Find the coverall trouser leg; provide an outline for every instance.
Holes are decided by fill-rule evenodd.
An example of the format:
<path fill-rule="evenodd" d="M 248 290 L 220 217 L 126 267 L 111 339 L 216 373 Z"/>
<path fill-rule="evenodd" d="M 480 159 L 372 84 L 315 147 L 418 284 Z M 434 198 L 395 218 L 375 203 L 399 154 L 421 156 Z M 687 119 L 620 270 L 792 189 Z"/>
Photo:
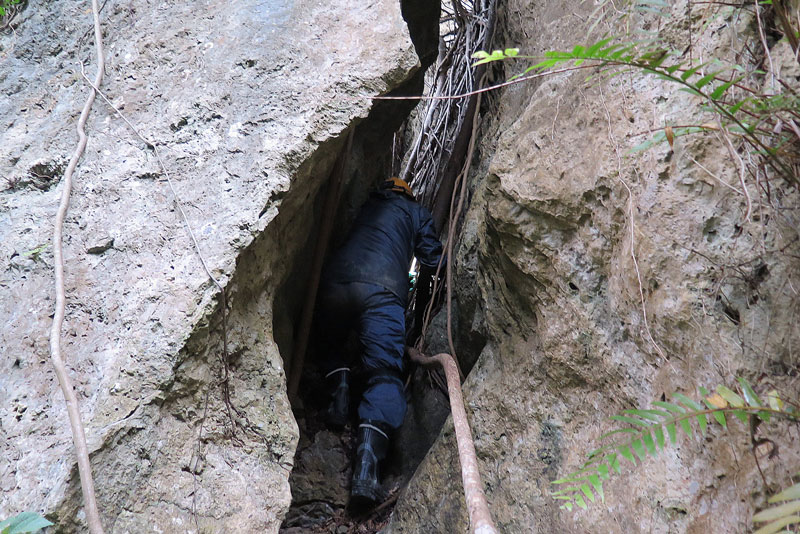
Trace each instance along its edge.
<path fill-rule="evenodd" d="M 343 351 L 350 328 L 357 328 L 362 365 L 367 377 L 366 388 L 358 407 L 359 418 L 383 424 L 392 429 L 400 428 L 407 408 L 402 378 L 405 335 L 405 307 L 401 299 L 381 286 L 357 282 L 342 284 L 330 283 L 323 286 L 318 304 L 318 319 L 320 323 L 322 367 L 325 372 L 348 366 Z"/>

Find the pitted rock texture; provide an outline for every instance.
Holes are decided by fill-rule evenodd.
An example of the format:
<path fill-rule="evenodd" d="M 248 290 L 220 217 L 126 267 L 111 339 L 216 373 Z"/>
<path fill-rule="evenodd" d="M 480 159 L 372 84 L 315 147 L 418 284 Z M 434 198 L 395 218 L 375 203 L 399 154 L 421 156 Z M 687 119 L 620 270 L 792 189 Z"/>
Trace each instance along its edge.
<path fill-rule="evenodd" d="M 666 143 L 643 152 L 628 152 L 663 124 L 712 121 L 714 115 L 703 113 L 701 101 L 656 78 L 632 74 L 603 83 L 586 84 L 587 72 L 559 74 L 504 90 L 493 117 L 485 122 L 474 194 L 458 252 L 456 292 L 462 348 L 477 331 L 488 341 L 463 387 L 490 507 L 500 532 L 607 533 L 651 533 L 750 532 L 752 512 L 764 506 L 767 493 L 789 485 L 800 464 L 796 427 L 779 424 L 759 430 L 778 445 L 781 457 L 771 460 L 758 450 L 765 487 L 752 454 L 748 427 L 732 420 L 728 433 L 714 427 L 707 438 L 686 439 L 605 483 L 605 501 L 574 512 L 560 511 L 550 482 L 579 468 L 600 435 L 617 427 L 608 417 L 628 408 L 644 408 L 677 390 L 697 398 L 696 386 L 736 385 L 736 377 L 746 376 L 761 394 L 774 387 L 791 396 L 797 391 L 799 324 L 798 192 L 776 178 L 771 201 L 749 175 L 746 184 L 756 207 L 748 222 L 736 164 L 722 140 L 713 135 L 678 138 L 673 151 Z M 468 532 L 468 522 L 450 421 L 398 502 L 387 533 Z M 516 46 L 530 56 L 587 43 L 578 28 L 589 27 L 591 7 L 566 3 L 511 0 L 505 5 L 506 35 L 495 47 Z M 694 30 L 705 24 L 711 29 L 693 45 L 697 51 L 721 50 L 734 39 L 758 42 L 750 16 L 725 18 L 710 5 L 692 7 Z M 686 35 L 686 1 L 670 2 L 670 18 L 637 15 L 626 20 L 633 30 L 658 30 L 679 44 Z M 790 75 L 797 66 L 775 47 L 773 60 Z M 645 326 L 639 278 L 651 337 Z M 523 67 L 508 65 L 508 76 Z M 622 34 L 622 27 L 602 30 Z"/>
<path fill-rule="evenodd" d="M 230 408 L 223 401 L 220 293 L 207 277 L 153 154 L 98 97 L 87 123 L 89 143 L 75 175 L 71 205 L 64 229 L 67 311 L 62 345 L 79 397 L 91 453 L 100 509 L 107 532 L 276 532 L 291 499 L 288 481 L 298 436 L 286 396 L 284 366 L 272 333 L 274 296 L 312 230 L 314 197 L 331 169 L 345 131 L 369 115 L 372 95 L 386 92 L 404 83 L 419 65 L 398 1 L 355 6 L 342 1 L 258 0 L 179 2 L 109 2 L 102 14 L 108 68 L 102 90 L 160 150 L 210 269 L 227 289 Z M 15 31 L 0 37 L 0 214 L 0 518 L 28 509 L 43 511 L 63 533 L 85 530 L 75 459 L 63 399 L 49 361 L 48 338 L 54 299 L 51 239 L 62 174 L 76 144 L 75 121 L 88 93 L 78 65 L 84 62 L 91 77 L 94 62 L 87 3 L 31 2 L 16 20 Z"/>

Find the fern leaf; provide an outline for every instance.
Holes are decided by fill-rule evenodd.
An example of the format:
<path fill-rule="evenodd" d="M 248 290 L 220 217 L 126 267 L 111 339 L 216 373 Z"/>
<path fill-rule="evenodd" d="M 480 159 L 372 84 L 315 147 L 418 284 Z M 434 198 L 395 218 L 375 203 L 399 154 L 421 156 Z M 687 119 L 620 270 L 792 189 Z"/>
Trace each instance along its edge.
<path fill-rule="evenodd" d="M 779 411 L 784 411 L 784 402 L 781 400 L 777 391 L 773 389 L 767 393 L 767 398 L 769 406 L 774 410 Z"/>
<path fill-rule="evenodd" d="M 743 378 L 739 378 L 738 380 L 742 388 L 743 393 L 746 401 L 749 406 L 756 407 L 760 407 L 763 405 L 757 395 L 748 382 Z"/>
<path fill-rule="evenodd" d="M 701 89 L 706 85 L 713 81 L 717 76 L 723 72 L 723 70 L 718 70 L 704 76 L 693 85 L 697 90 Z"/>
<path fill-rule="evenodd" d="M 605 480 L 609 479 L 610 477 L 609 466 L 604 463 L 602 463 L 597 466 L 598 475 L 600 479 Z"/>
<path fill-rule="evenodd" d="M 591 475 L 589 478 L 589 482 L 597 493 L 600 498 L 603 503 L 604 501 L 604 494 L 603 490 L 602 483 L 598 475 Z"/>
<path fill-rule="evenodd" d="M 580 488 L 582 492 L 590 502 L 595 502 L 595 497 L 591 490 L 589 484 L 581 484 Z"/>
<path fill-rule="evenodd" d="M 755 522 L 762 522 L 771 521 L 785 517 L 800 511 L 800 500 L 796 500 L 785 504 L 767 509 L 754 515 L 752 520 Z"/>
<path fill-rule="evenodd" d="M 631 447 L 636 454 L 639 460 L 643 461 L 646 457 L 647 453 L 645 449 L 644 445 L 641 439 L 636 439 L 631 442 Z"/>
<path fill-rule="evenodd" d="M 672 403 L 661 401 L 654 401 L 652 405 L 658 406 L 676 414 L 685 414 L 685 409 L 678 405 Z"/>
<path fill-rule="evenodd" d="M 585 501 L 581 495 L 577 495 L 579 496 L 576 496 L 575 503 L 580 507 L 585 510 L 589 509 Z"/>
<path fill-rule="evenodd" d="M 602 54 L 603 50 L 600 50 L 612 40 L 612 38 L 607 38 L 602 40 L 595 43 L 586 49 L 585 55 L 588 57 L 605 57 Z"/>
<path fill-rule="evenodd" d="M 623 433 L 638 433 L 639 431 L 635 429 L 629 428 L 624 428 L 622 429 L 616 429 L 612 431 L 606 433 L 600 436 L 601 441 L 602 440 L 613 435 Z"/>
<path fill-rule="evenodd" d="M 675 393 L 673 396 L 688 408 L 695 411 L 700 411 L 704 410 L 703 405 L 681 393 Z M 698 422 L 702 436 L 706 434 L 707 420 L 706 414 L 699 413 L 694 416 Z M 686 426 L 684 426 L 684 419 L 680 422 L 685 431 L 686 430 Z M 688 420 L 685 420 L 688 426 Z"/>
<path fill-rule="evenodd" d="M 692 87 L 682 87 L 682 88 L 678 90 L 684 92 L 691 94 L 695 96 L 706 97 L 703 93 L 696 89 Z"/>
<path fill-rule="evenodd" d="M 656 440 L 656 444 L 657 444 L 659 449 L 664 449 L 666 444 L 665 442 L 665 438 L 662 427 L 658 425 L 654 427 L 654 432 Z"/>
<path fill-rule="evenodd" d="M 611 420 L 614 420 L 628 423 L 634 425 L 647 428 L 652 424 L 638 419 L 631 417 L 616 415 L 610 417 Z"/>
<path fill-rule="evenodd" d="M 628 445 L 623 445 L 618 447 L 618 451 L 623 457 L 627 459 L 635 465 L 636 465 L 635 458 Z"/>
<path fill-rule="evenodd" d="M 772 497 L 767 501 L 770 503 L 779 502 L 794 499 L 800 499 L 800 482 L 782 491 L 778 494 Z"/>
<path fill-rule="evenodd" d="M 684 64 L 685 63 L 678 63 L 666 68 L 665 71 L 670 75 L 674 75 L 674 73 L 678 71 Z"/>
<path fill-rule="evenodd" d="M 744 77 L 738 77 L 740 78 L 733 79 L 723 84 L 718 87 L 711 93 L 710 97 L 712 100 L 716 100 L 720 99 L 723 95 L 729 88 L 735 84 L 740 82 Z"/>
<path fill-rule="evenodd" d="M 702 394 L 705 396 L 704 401 L 705 405 L 710 409 L 716 410 L 720 410 L 728 406 L 727 402 L 720 396 L 715 394 L 714 396 L 708 396 L 708 391 L 704 388 L 700 388 Z M 727 423 L 724 412 L 720 411 L 715 411 L 711 413 L 719 425 L 723 427 L 723 429 L 727 429 Z"/>
<path fill-rule="evenodd" d="M 742 398 L 737 394 L 725 386 L 721 385 L 716 388 L 717 393 L 730 404 L 735 407 L 739 408 L 744 406 L 744 402 Z"/>
<path fill-rule="evenodd" d="M 657 456 L 657 451 L 656 446 L 650 433 L 646 432 L 642 434 L 642 439 L 647 450 L 652 456 Z"/>
<path fill-rule="evenodd" d="M 618 455 L 614 453 L 610 453 L 606 458 L 609 467 L 614 470 L 617 474 L 621 474 L 622 470 L 621 471 L 621 466 Z"/>
<path fill-rule="evenodd" d="M 784 527 L 794 523 L 800 523 L 800 516 L 795 515 L 793 516 L 785 517 L 772 523 L 770 523 L 754 532 L 754 534 L 773 534 L 780 531 Z"/>
<path fill-rule="evenodd" d="M 743 410 L 734 410 L 733 413 L 742 423 L 747 424 L 749 421 L 748 413 Z"/>
<path fill-rule="evenodd" d="M 685 82 L 692 76 L 705 66 L 708 63 L 702 63 L 694 67 L 689 69 L 683 72 L 684 73 L 680 76 L 681 80 Z"/>
<path fill-rule="evenodd" d="M 688 419 L 680 419 L 679 423 L 681 427 L 687 435 L 688 437 L 692 438 L 693 436 L 693 431 L 690 423 Z"/>
<path fill-rule="evenodd" d="M 663 416 L 669 417 L 669 413 L 664 411 L 656 410 L 627 409 L 629 410 L 623 410 L 622 413 L 636 416 L 653 421 L 660 422 Z"/>
<path fill-rule="evenodd" d="M 677 442 L 677 433 L 676 426 L 674 423 L 670 423 L 666 425 L 666 427 L 670 440 L 670 441 L 674 446 Z"/>
<path fill-rule="evenodd" d="M 610 58 L 614 60 L 623 60 L 623 55 L 635 48 L 635 44 L 631 44 L 615 51 L 611 53 Z M 632 56 L 625 56 L 628 58 L 632 58 Z"/>

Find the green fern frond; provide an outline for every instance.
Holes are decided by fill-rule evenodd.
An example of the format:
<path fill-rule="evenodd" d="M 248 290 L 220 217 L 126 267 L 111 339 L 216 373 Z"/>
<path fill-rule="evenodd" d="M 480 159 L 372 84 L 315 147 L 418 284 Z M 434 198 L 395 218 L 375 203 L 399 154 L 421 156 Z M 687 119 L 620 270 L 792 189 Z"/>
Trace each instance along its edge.
<path fill-rule="evenodd" d="M 560 508 L 572 510 L 574 505 L 584 509 L 598 497 L 604 502 L 603 481 L 622 472 L 621 457 L 636 467 L 649 456 L 655 456 L 667 446 L 667 436 L 672 445 L 677 444 L 679 427 L 691 440 L 698 429 L 702 436 L 707 434 L 709 425 L 715 422 L 724 429 L 728 428 L 726 415 L 732 414 L 746 424 L 752 416 L 767 423 L 773 415 L 787 417 L 793 420 L 800 420 L 791 410 L 786 408 L 775 389 L 767 393 L 767 402 L 763 402 L 745 379 L 739 379 L 742 396 L 723 385 L 718 386 L 713 394 L 704 388 L 698 388 L 703 398 L 702 403 L 681 393 L 671 395 L 671 401 L 653 401 L 651 409 L 628 409 L 610 417 L 612 421 L 621 423 L 621 427 L 611 430 L 600 437 L 602 446 L 590 452 L 586 461 L 579 469 L 553 482 L 560 489 L 552 493 L 554 497 L 563 502 Z M 797 498 L 790 492 L 776 496 L 785 500 Z M 781 515 L 781 519 L 789 516 Z"/>
<path fill-rule="evenodd" d="M 766 509 L 754 515 L 753 520 L 754 523 L 768 523 L 754 532 L 754 534 L 770 534 L 780 531 L 788 525 L 800 523 L 800 484 L 796 484 L 769 499 L 770 504 L 787 501 L 783 504 Z"/>
<path fill-rule="evenodd" d="M 545 52 L 541 58 L 520 55 L 518 49 L 495 50 L 491 54 L 481 50 L 472 56 L 478 60 L 474 65 L 511 59 L 524 59 L 536 62 L 511 80 L 528 75 L 540 75 L 557 68 L 590 68 L 601 73 L 604 80 L 632 69 L 679 86 L 679 90 L 701 98 L 712 112 L 719 115 L 727 132 L 742 136 L 757 154 L 761 154 L 772 167 L 790 182 L 799 183 L 800 179 L 793 167 L 794 153 L 790 150 L 788 155 L 782 154 L 774 147 L 798 143 L 791 133 L 774 127 L 774 122 L 766 130 L 759 130 L 756 125 L 763 124 L 765 118 L 776 118 L 780 112 L 792 117 L 800 117 L 800 96 L 793 92 L 776 95 L 764 95 L 742 83 L 746 76 L 741 65 L 727 65 L 718 61 L 695 63 L 679 59 L 683 54 L 665 47 L 656 39 L 646 39 L 630 42 L 615 42 L 615 37 L 607 37 L 587 45 L 577 45 L 568 51 L 551 50 Z M 668 139 L 663 132 L 634 148 L 633 152 L 649 148 Z M 675 134 L 685 135 L 711 129 L 699 127 L 680 131 Z M 661 11 L 660 5 L 655 3 L 643 7 L 649 10 Z"/>

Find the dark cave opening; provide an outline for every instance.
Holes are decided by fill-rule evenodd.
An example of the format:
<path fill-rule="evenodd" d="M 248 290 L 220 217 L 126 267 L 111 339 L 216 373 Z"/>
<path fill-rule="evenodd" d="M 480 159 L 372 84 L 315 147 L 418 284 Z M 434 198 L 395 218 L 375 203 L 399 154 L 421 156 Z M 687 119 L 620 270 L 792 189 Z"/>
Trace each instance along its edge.
<path fill-rule="evenodd" d="M 290 483 L 292 490 L 292 503 L 281 528 L 281 532 L 347 532 L 376 532 L 384 525 L 399 491 L 405 484 L 434 440 L 413 437 L 420 424 L 407 423 L 393 441 L 389 457 L 382 467 L 382 481 L 390 499 L 378 510 L 357 515 L 347 510 L 354 444 L 354 423 L 338 431 L 325 428 L 322 415 L 326 401 L 324 383 L 317 363 L 323 355 L 317 354 L 312 324 L 297 397 L 292 407 L 299 428 L 300 436 Z M 342 186 L 328 250 L 335 248 L 346 236 L 349 227 L 372 188 L 395 172 L 403 152 L 396 147 L 397 135 L 418 101 L 376 101 L 367 118 L 354 126 L 352 144 L 346 156 Z M 328 184 L 321 187 L 312 202 L 300 207 L 314 220 L 311 231 L 296 257 L 292 258 L 288 276 L 275 295 L 273 331 L 288 373 L 297 336 L 326 197 L 330 188 Z M 404 0 L 403 13 L 423 67 L 390 95 L 400 96 L 422 94 L 426 69 L 437 56 L 439 2 Z M 414 396 L 435 393 L 413 378 L 408 386 L 409 414 L 406 419 L 419 419 L 421 414 Z M 443 415 L 436 428 L 436 434 L 447 415 L 446 400 Z M 355 382 L 353 399 L 357 398 L 358 381 Z M 407 435 L 412 436 L 413 446 L 409 445 Z M 424 418 L 429 424 L 432 418 L 428 414 Z M 355 342 L 351 348 L 357 353 Z M 426 444 L 422 449 L 415 444 Z"/>

